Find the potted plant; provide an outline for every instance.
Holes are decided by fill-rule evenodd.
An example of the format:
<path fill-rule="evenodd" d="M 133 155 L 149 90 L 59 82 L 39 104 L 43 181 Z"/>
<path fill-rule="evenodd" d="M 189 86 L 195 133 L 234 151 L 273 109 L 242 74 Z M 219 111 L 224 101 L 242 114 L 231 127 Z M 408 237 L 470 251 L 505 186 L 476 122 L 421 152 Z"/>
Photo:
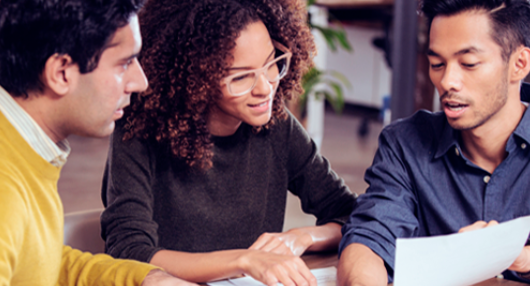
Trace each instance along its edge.
<path fill-rule="evenodd" d="M 344 91 L 342 87 L 351 88 L 351 85 L 345 76 L 338 72 L 334 71 L 320 69 L 315 66 L 310 69 L 302 78 L 302 84 L 305 92 L 300 96 L 296 104 L 294 104 L 294 112 L 303 123 L 306 114 L 307 101 L 310 96 L 316 96 L 318 99 L 323 98 L 329 103 L 337 114 L 341 113 L 344 106 Z M 332 51 L 336 51 L 340 47 L 349 52 L 353 50 L 348 40 L 345 32 L 340 23 L 334 27 L 326 27 L 312 23 L 310 14 L 308 12 L 308 18 L 307 23 L 311 29 L 319 32 L 324 38 L 328 48 Z M 308 8 L 315 4 L 316 0 L 307 0 L 307 6 Z"/>

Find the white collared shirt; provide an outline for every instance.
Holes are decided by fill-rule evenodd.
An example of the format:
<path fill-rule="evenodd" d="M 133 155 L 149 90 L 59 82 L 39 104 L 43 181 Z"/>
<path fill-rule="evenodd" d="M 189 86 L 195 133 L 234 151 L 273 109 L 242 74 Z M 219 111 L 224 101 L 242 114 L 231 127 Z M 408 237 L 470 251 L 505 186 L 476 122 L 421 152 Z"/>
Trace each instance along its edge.
<path fill-rule="evenodd" d="M 8 120 L 35 151 L 47 161 L 57 167 L 61 167 L 65 164 L 71 149 L 67 140 L 65 139 L 55 144 L 53 141 L 34 120 L 12 97 L 7 91 L 0 86 L 0 110 Z"/>

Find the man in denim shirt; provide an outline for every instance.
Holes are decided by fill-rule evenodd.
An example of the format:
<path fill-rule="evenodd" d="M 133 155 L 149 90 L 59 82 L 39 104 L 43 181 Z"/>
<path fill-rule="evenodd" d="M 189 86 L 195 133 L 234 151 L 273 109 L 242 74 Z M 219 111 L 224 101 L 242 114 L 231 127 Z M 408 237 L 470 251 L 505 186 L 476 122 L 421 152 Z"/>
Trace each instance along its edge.
<path fill-rule="evenodd" d="M 343 229 L 343 237 L 340 247 L 341 255 L 338 272 L 339 285 L 386 285 L 393 277 L 396 238 L 440 235 L 482 228 L 518 217 L 530 214 L 530 164 L 530 112 L 527 108 L 530 92 L 521 82 L 530 72 L 530 3 L 526 0 L 424 0 L 421 5 L 423 14 L 428 18 L 430 31 L 429 48 L 430 76 L 441 97 L 443 112 L 433 113 L 421 111 L 409 118 L 395 123 L 384 129 L 380 136 L 379 147 L 372 166 L 367 171 L 365 178 L 371 187 L 358 199 L 358 206 Z M 528 282 L 525 278 L 530 270 L 530 246 L 526 246 L 504 276 Z"/>

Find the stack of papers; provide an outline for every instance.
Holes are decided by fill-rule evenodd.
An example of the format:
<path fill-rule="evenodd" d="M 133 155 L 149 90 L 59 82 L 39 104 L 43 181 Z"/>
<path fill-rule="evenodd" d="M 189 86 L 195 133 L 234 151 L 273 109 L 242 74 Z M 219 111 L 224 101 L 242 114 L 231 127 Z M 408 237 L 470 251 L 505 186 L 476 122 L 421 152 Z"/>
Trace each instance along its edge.
<path fill-rule="evenodd" d="M 317 286 L 336 286 L 336 267 L 331 267 L 316 269 L 311 270 L 311 271 L 317 280 Z M 260 282 L 249 276 L 225 280 L 213 282 L 206 283 L 211 286 L 261 286 L 266 285 Z M 282 285 L 280 282 L 278 285 Z"/>

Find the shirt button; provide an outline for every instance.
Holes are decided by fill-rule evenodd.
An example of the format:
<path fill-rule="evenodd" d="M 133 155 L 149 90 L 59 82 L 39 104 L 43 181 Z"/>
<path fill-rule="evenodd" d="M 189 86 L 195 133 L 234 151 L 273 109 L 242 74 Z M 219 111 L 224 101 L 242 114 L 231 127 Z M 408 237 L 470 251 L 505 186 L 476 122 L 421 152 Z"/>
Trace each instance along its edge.
<path fill-rule="evenodd" d="M 455 154 L 458 156 L 460 156 L 460 152 L 459 152 L 458 148 L 455 147 Z"/>
<path fill-rule="evenodd" d="M 490 176 L 486 175 L 483 179 L 483 181 L 487 184 L 488 184 L 490 180 Z"/>
<path fill-rule="evenodd" d="M 527 146 L 526 143 L 523 143 L 522 142 L 521 147 L 523 150 L 526 149 Z"/>

